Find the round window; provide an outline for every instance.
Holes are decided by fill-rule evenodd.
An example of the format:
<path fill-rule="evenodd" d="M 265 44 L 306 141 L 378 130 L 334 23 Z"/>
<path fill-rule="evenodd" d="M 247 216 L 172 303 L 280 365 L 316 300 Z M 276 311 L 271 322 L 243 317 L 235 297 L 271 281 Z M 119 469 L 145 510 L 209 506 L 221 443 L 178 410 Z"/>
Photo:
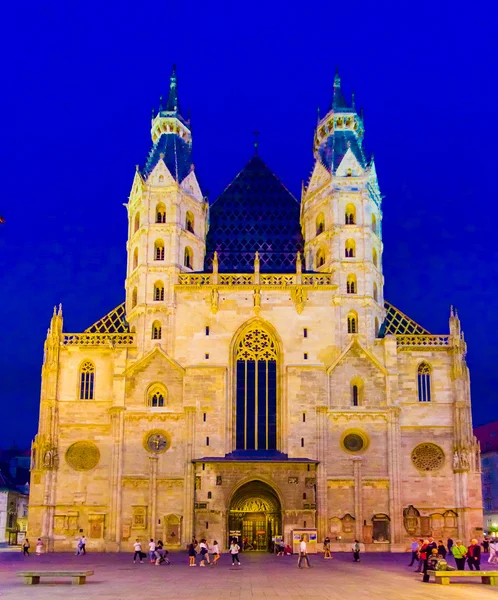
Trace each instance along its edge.
<path fill-rule="evenodd" d="M 355 433 L 351 433 L 346 435 L 343 441 L 343 444 L 346 450 L 350 452 L 359 452 L 363 449 L 365 444 L 363 438 L 359 434 Z"/>

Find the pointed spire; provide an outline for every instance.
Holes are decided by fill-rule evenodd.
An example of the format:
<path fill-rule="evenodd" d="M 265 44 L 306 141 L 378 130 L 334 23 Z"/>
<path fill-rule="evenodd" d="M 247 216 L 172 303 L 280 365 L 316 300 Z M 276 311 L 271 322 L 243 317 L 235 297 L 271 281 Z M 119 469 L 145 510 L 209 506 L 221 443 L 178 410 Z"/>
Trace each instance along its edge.
<path fill-rule="evenodd" d="M 166 110 L 172 112 L 179 112 L 177 87 L 176 64 L 173 65 L 172 73 L 170 77 L 170 88 L 168 100 L 166 107 Z"/>
<path fill-rule="evenodd" d="M 340 110 L 340 109 L 349 108 L 346 102 L 342 92 L 341 85 L 341 79 L 339 75 L 338 67 L 336 67 L 336 73 L 334 79 L 333 89 L 333 93 L 332 108 Z"/>

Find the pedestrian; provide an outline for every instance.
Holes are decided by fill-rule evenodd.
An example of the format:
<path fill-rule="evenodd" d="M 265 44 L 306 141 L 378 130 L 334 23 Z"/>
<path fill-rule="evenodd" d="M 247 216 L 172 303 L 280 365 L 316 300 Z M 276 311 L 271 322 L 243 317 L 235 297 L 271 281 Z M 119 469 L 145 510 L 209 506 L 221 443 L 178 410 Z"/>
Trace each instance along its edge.
<path fill-rule="evenodd" d="M 447 546 L 448 552 L 452 553 L 453 540 L 450 538 L 448 538 L 447 541 Z"/>
<path fill-rule="evenodd" d="M 236 561 L 238 565 L 239 566 L 240 566 L 240 562 L 239 557 L 240 546 L 237 544 L 237 540 L 233 537 L 230 547 L 230 551 L 232 559 L 232 565 L 234 565 Z"/>
<path fill-rule="evenodd" d="M 447 551 L 445 546 L 444 545 L 443 540 L 439 540 L 437 549 L 438 551 L 438 555 L 440 555 L 444 560 L 446 557 Z"/>
<path fill-rule="evenodd" d="M 489 552 L 489 540 L 488 538 L 484 538 L 482 544 L 484 554 Z"/>
<path fill-rule="evenodd" d="M 359 541 L 356 539 L 353 541 L 352 548 L 354 562 L 360 562 L 360 545 Z"/>
<path fill-rule="evenodd" d="M 26 537 L 24 541 L 23 540 L 22 548 L 23 556 L 29 556 L 29 550 L 30 546 L 29 541 Z"/>
<path fill-rule="evenodd" d="M 438 545 L 435 540 L 431 535 L 428 539 L 428 557 L 432 555 L 432 551 L 433 549 L 437 549 Z"/>
<path fill-rule="evenodd" d="M 498 562 L 498 539 L 493 537 L 490 541 L 489 546 L 489 550 L 490 554 L 488 559 L 488 563 L 491 564 L 497 564 Z"/>
<path fill-rule="evenodd" d="M 419 573 L 423 573 L 424 562 L 426 555 L 427 550 L 428 540 L 419 539 L 419 548 L 417 553 L 418 563 L 415 572 Z"/>
<path fill-rule="evenodd" d="M 472 539 L 469 547 L 468 548 L 468 555 L 467 560 L 469 567 L 471 571 L 475 569 L 476 571 L 480 571 L 481 548 L 479 544 L 477 539 Z"/>
<path fill-rule="evenodd" d="M 212 561 L 213 567 L 217 563 L 220 557 L 220 552 L 218 543 L 215 539 L 213 545 L 211 548 L 211 550 L 213 562 Z"/>
<path fill-rule="evenodd" d="M 420 546 L 418 541 L 417 538 L 413 538 L 412 541 L 410 549 L 411 549 L 411 561 L 408 566 L 411 567 L 417 560 L 418 562 L 418 551 Z"/>
<path fill-rule="evenodd" d="M 323 545 L 324 556 L 322 557 L 325 559 L 330 559 L 332 558 L 330 548 L 330 540 L 327 536 L 327 538 L 325 538 Z"/>
<path fill-rule="evenodd" d="M 149 544 L 149 559 L 151 564 L 154 564 L 156 561 L 156 545 L 153 539 L 151 537 Z"/>
<path fill-rule="evenodd" d="M 41 555 L 43 546 L 43 543 L 40 537 L 39 539 L 38 537 L 35 551 L 37 556 Z"/>
<path fill-rule="evenodd" d="M 86 554 L 86 540 L 87 542 L 85 535 L 83 534 L 81 538 L 81 551 L 85 556 Z"/>
<path fill-rule="evenodd" d="M 75 555 L 79 556 L 82 552 L 83 543 L 82 542 L 82 537 L 80 536 L 79 540 L 78 538 L 77 546 L 76 550 Z"/>
<path fill-rule="evenodd" d="M 205 562 L 207 559 L 207 563 L 210 564 L 209 556 L 208 551 L 208 547 L 206 541 L 206 539 L 201 539 L 200 546 L 200 552 L 201 558 L 200 565 L 198 566 L 205 567 Z"/>
<path fill-rule="evenodd" d="M 142 554 L 142 548 L 141 543 L 138 538 L 137 538 L 134 544 L 133 545 L 134 549 L 134 553 L 133 562 L 136 563 L 136 559 L 138 558 L 141 564 L 142 563 L 143 565 Z"/>
<path fill-rule="evenodd" d="M 310 564 L 307 552 L 307 545 L 305 540 L 304 535 L 301 536 L 300 547 L 300 552 L 298 562 L 298 568 L 302 568 L 301 565 L 302 561 L 305 560 L 307 564 L 307 568 L 312 568 Z"/>
<path fill-rule="evenodd" d="M 451 551 L 456 562 L 457 570 L 465 570 L 465 561 L 467 554 L 467 548 L 463 544 L 461 540 L 457 540 L 456 543 L 452 547 Z"/>
<path fill-rule="evenodd" d="M 192 567 L 198 566 L 196 564 L 195 558 L 197 553 L 195 549 L 195 540 L 192 540 L 188 547 L 189 562 L 189 566 Z"/>

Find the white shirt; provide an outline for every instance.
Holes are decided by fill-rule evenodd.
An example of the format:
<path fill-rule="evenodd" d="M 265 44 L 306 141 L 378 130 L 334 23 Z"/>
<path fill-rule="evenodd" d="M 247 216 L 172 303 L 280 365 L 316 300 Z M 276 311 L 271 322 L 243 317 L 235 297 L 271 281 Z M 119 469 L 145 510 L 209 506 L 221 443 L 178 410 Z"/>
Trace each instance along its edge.
<path fill-rule="evenodd" d="M 219 554 L 219 546 L 218 544 L 214 544 L 211 549 L 211 552 L 214 554 Z"/>
<path fill-rule="evenodd" d="M 136 552 L 140 552 L 141 550 L 141 543 L 139 542 L 135 542 L 134 545 L 134 549 Z"/>
<path fill-rule="evenodd" d="M 230 546 L 230 550 L 231 554 L 238 554 L 240 549 L 239 545 L 237 544 L 233 544 Z"/>
<path fill-rule="evenodd" d="M 305 541 L 304 540 L 300 542 L 300 552 L 302 553 L 307 551 L 307 545 Z"/>
<path fill-rule="evenodd" d="M 149 550 L 151 551 L 155 551 L 156 547 L 156 546 L 155 542 L 150 542 L 149 545 Z"/>

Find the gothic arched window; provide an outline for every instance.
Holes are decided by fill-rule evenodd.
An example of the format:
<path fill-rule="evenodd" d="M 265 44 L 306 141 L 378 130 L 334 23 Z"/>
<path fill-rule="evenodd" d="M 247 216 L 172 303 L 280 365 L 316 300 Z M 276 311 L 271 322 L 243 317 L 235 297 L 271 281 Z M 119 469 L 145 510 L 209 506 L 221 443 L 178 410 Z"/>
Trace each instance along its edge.
<path fill-rule="evenodd" d="M 156 207 L 156 223 L 165 223 L 166 221 L 166 208 L 164 204 L 163 203 L 159 203 Z"/>
<path fill-rule="evenodd" d="M 85 400 L 94 400 L 95 367 L 91 361 L 86 361 L 81 365 L 80 372 L 80 399 Z"/>
<path fill-rule="evenodd" d="M 161 240 L 156 240 L 154 244 L 154 260 L 159 261 L 164 261 L 165 251 L 164 246 L 164 242 Z"/>
<path fill-rule="evenodd" d="M 356 275 L 354 274 L 349 274 L 347 278 L 347 293 L 350 294 L 356 294 L 357 292 L 357 282 Z"/>
<path fill-rule="evenodd" d="M 418 398 L 419 402 L 431 402 L 431 368 L 428 363 L 422 362 L 418 368 Z"/>
<path fill-rule="evenodd" d="M 192 233 L 194 233 L 194 216 L 192 212 L 191 211 L 187 211 L 186 216 L 186 227 L 185 225 L 186 230 Z"/>
<path fill-rule="evenodd" d="M 165 392 L 163 389 L 156 386 L 154 386 L 149 390 L 148 397 L 148 405 L 156 408 L 165 406 Z"/>
<path fill-rule="evenodd" d="M 350 203 L 346 206 L 345 213 L 345 224 L 355 224 L 356 222 L 356 209 L 355 205 Z"/>
<path fill-rule="evenodd" d="M 373 297 L 374 301 L 378 302 L 378 287 L 375 281 L 373 284 Z"/>
<path fill-rule="evenodd" d="M 351 406 L 359 406 L 363 398 L 363 389 L 364 385 L 362 380 L 356 376 L 351 382 Z"/>
<path fill-rule="evenodd" d="M 191 248 L 187 246 L 184 251 L 184 266 L 191 269 L 193 268 L 193 252 Z"/>
<path fill-rule="evenodd" d="M 317 251 L 316 258 L 316 267 L 317 269 L 321 267 L 325 264 L 325 252 L 322 248 Z"/>
<path fill-rule="evenodd" d="M 348 313 L 347 322 L 348 333 L 358 333 L 358 317 L 356 312 L 354 311 L 350 311 L 352 312 Z"/>
<path fill-rule="evenodd" d="M 154 284 L 154 301 L 163 301 L 164 299 L 164 284 L 160 281 L 159 281 Z"/>
<path fill-rule="evenodd" d="M 375 267 L 378 267 L 378 257 L 376 248 L 373 248 L 372 251 L 372 260 Z"/>
<path fill-rule="evenodd" d="M 140 226 L 140 215 L 138 211 L 135 216 L 134 223 L 134 233 L 137 232 Z"/>
<path fill-rule="evenodd" d="M 373 233 L 377 234 L 377 220 L 375 214 L 372 213 L 372 229 Z"/>
<path fill-rule="evenodd" d="M 153 325 L 152 326 L 152 339 L 155 340 L 159 340 L 161 339 L 162 331 L 161 323 L 158 321 L 154 321 Z"/>
<path fill-rule="evenodd" d="M 325 222 L 323 213 L 321 213 L 317 216 L 316 221 L 316 237 L 325 231 Z"/>
<path fill-rule="evenodd" d="M 131 307 L 134 308 L 137 304 L 137 288 L 134 288 L 132 292 L 132 294 Z"/>
<path fill-rule="evenodd" d="M 265 329 L 258 325 L 250 326 L 237 344 L 235 349 L 236 369 L 236 405 L 235 409 L 236 425 L 236 448 L 240 450 L 273 450 L 277 448 L 277 358 L 278 354 L 276 341 Z"/>
<path fill-rule="evenodd" d="M 133 255 L 133 264 L 132 269 L 135 270 L 138 266 L 138 248 L 137 246 L 134 250 Z"/>
<path fill-rule="evenodd" d="M 375 318 L 374 323 L 374 332 L 376 339 L 379 335 L 379 330 L 380 332 L 379 324 L 379 320 L 376 316 Z"/>
<path fill-rule="evenodd" d="M 356 247 L 355 240 L 351 239 L 347 239 L 345 245 L 345 257 L 355 257 L 355 249 Z"/>

